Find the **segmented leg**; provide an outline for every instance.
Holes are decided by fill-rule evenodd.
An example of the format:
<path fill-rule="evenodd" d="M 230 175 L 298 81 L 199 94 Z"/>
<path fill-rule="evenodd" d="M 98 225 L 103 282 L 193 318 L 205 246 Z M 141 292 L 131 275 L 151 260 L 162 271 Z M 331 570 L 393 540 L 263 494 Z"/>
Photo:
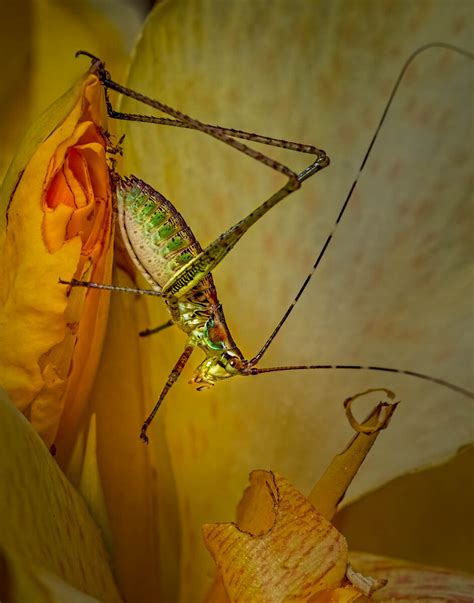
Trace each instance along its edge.
<path fill-rule="evenodd" d="M 315 163 L 322 165 L 324 161 L 329 162 L 325 152 L 313 146 L 269 137 L 253 133 L 203 123 L 157 100 L 153 99 L 119 84 L 113 81 L 106 70 L 103 62 L 95 56 L 83 51 L 79 51 L 76 56 L 83 54 L 98 63 L 97 73 L 104 87 L 105 97 L 108 114 L 111 118 L 123 120 L 135 121 L 187 128 L 197 130 L 207 134 L 225 143 L 286 176 L 298 188 L 300 182 L 295 172 L 286 166 L 236 140 L 238 138 L 291 150 L 315 155 Z M 173 117 L 173 119 L 114 111 L 108 95 L 107 90 L 108 88 Z"/>
<path fill-rule="evenodd" d="M 166 383 L 153 409 L 145 421 L 141 429 L 140 437 L 144 443 L 148 443 L 149 440 L 146 434 L 148 427 L 152 421 L 168 391 L 176 381 L 181 373 L 189 358 L 194 348 L 188 345 L 184 350 L 170 374 Z"/>

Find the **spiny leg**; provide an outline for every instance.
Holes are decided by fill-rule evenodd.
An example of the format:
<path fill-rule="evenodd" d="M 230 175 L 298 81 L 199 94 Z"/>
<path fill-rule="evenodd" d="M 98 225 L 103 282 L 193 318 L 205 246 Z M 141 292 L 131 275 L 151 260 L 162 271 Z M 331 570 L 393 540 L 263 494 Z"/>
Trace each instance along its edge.
<path fill-rule="evenodd" d="M 82 286 L 88 288 L 93 288 L 118 292 L 123 292 L 144 295 L 161 296 L 161 292 L 156 291 L 110 285 L 106 285 L 87 281 L 80 281 L 76 279 L 71 279 L 71 281 L 66 281 L 58 278 L 60 284 L 69 285 L 73 287 L 78 286 Z M 139 332 L 139 337 L 146 337 L 157 333 L 173 325 L 173 320 L 170 319 L 165 323 L 154 328 L 144 330 Z"/>
<path fill-rule="evenodd" d="M 159 408 L 168 391 L 177 380 L 188 360 L 193 350 L 192 346 L 186 346 L 184 350 L 170 374 L 166 383 L 154 407 L 142 426 L 141 430 L 140 437 L 144 443 L 148 443 L 149 440 L 146 434 L 148 428 Z"/>
<path fill-rule="evenodd" d="M 278 191 L 245 218 L 228 230 L 189 263 L 181 268 L 165 286 L 167 296 L 170 300 L 180 298 L 202 280 L 225 256 L 247 230 L 253 224 L 276 204 L 300 186 L 303 181 L 330 164 L 324 151 L 312 146 L 268 137 L 252 133 L 205 124 L 156 100 L 147 97 L 112 81 L 105 67 L 104 63 L 89 53 L 81 51 L 75 55 L 83 54 L 98 62 L 97 73 L 104 87 L 104 94 L 109 115 L 114 118 L 188 127 L 206 133 L 239 150 L 287 176 L 288 183 Z M 295 151 L 314 154 L 316 160 L 298 175 L 285 166 L 237 141 L 232 137 L 238 137 Z M 173 120 L 144 115 L 120 113 L 113 109 L 107 92 L 109 88 L 163 112 L 173 116 Z"/>
<path fill-rule="evenodd" d="M 61 284 L 68 285 L 72 287 L 82 287 L 91 288 L 121 292 L 132 293 L 142 295 L 148 295 L 162 297 L 161 291 L 157 291 L 149 289 L 144 289 L 134 288 L 112 285 L 107 285 L 99 283 L 79 280 L 74 278 L 69 281 L 59 278 L 58 281 Z"/>
<path fill-rule="evenodd" d="M 296 189 L 299 185 L 297 175 L 294 171 L 277 161 L 251 148 L 235 139 L 239 138 L 303 153 L 315 154 L 315 163 L 329 165 L 329 160 L 324 151 L 313 146 L 269 137 L 253 133 L 203 123 L 157 100 L 153 99 L 119 84 L 113 81 L 105 68 L 105 64 L 96 57 L 84 51 L 79 51 L 76 55 L 84 54 L 97 63 L 97 74 L 104 87 L 105 98 L 108 114 L 111 118 L 187 128 L 197 130 L 209 135 L 223 142 L 288 177 L 289 181 L 294 182 Z M 173 117 L 172 119 L 129 113 L 118 112 L 114 110 L 108 96 L 107 90 L 108 88 Z"/>

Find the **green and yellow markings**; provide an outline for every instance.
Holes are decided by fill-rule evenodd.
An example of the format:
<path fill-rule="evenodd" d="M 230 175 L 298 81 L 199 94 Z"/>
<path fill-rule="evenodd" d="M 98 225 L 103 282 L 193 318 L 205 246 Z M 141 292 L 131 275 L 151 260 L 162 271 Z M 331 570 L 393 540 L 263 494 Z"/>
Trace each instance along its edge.
<path fill-rule="evenodd" d="M 141 220 L 144 220 L 150 216 L 154 211 L 156 207 L 155 203 L 153 200 L 150 200 L 146 201 L 142 208 L 137 212 L 137 218 Z"/>
<path fill-rule="evenodd" d="M 175 231 L 175 225 L 169 222 L 163 225 L 158 231 L 158 235 L 161 240 L 162 241 L 170 237 Z"/>
<path fill-rule="evenodd" d="M 175 236 L 170 240 L 166 246 L 166 249 L 170 252 L 175 251 L 180 248 L 183 244 L 184 243 L 183 239 L 179 236 Z"/>
<path fill-rule="evenodd" d="M 150 233 L 153 229 L 160 225 L 165 219 L 167 216 L 166 212 L 162 211 L 157 211 L 146 221 L 145 226 L 145 230 Z"/>

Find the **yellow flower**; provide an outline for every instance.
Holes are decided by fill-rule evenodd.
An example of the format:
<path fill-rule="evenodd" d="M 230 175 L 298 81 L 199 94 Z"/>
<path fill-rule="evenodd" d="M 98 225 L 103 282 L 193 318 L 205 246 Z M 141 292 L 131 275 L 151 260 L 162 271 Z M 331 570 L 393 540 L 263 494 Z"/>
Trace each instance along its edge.
<path fill-rule="evenodd" d="M 470 401 L 436 385 L 406 376 L 344 371 L 275 374 L 221 384 L 208 393 L 196 393 L 187 386 L 187 371 L 166 400 L 150 430 L 150 447 L 141 446 L 138 431 L 185 342 L 173 329 L 144 341 L 136 337 L 139 330 L 168 320 L 160 301 L 113 293 L 107 321 L 108 293 L 65 289 L 56 279 L 83 275 L 88 279 L 130 285 L 135 281 L 125 257 L 116 253 L 112 273 L 110 205 L 96 203 L 96 187 L 82 210 L 67 186 L 71 159 L 60 149 L 83 147 L 82 128 L 94 136 L 84 144 L 96 150 L 87 170 L 105 183 L 104 145 L 96 129 L 102 118 L 92 110 L 90 130 L 85 106 L 99 90 L 93 80 L 86 80 L 53 110 L 54 121 L 29 143 L 30 153 L 21 155 L 4 186 L 0 223 L 2 324 L 0 353 L 1 381 L 18 407 L 25 410 L 48 444 L 55 443 L 61 467 L 85 499 L 103 533 L 120 590 L 127 601 L 202 600 L 212 578 L 212 562 L 201 541 L 201 525 L 228 519 L 249 472 L 256 467 L 273 467 L 305 493 L 348 434 L 339 419 L 339 400 L 370 386 L 390 385 L 405 400 L 405 407 L 348 496 L 349 501 L 406 472 L 449 456 L 469 440 Z M 158 5 L 147 22 L 130 68 L 129 86 L 206 121 L 320 145 L 329 153 L 333 164 L 260 222 L 215 271 L 216 286 L 236 340 L 249 355 L 257 351 L 291 302 L 333 224 L 402 65 L 410 52 L 429 39 L 467 45 L 471 37 L 466 7 L 458 3 L 447 16 L 439 3 L 416 5 L 349 2 L 323 10 L 320 3 L 274 1 L 272 9 L 252 3 L 190 3 L 178 0 Z M 450 53 L 427 53 L 417 59 L 396 98 L 346 214 L 320 267 L 294 312 L 265 357 L 265 364 L 318 363 L 376 364 L 421 371 L 469 387 L 470 369 L 465 361 L 472 348 L 465 324 L 472 311 L 466 277 L 470 260 L 467 171 L 470 146 L 464 101 L 470 66 Z M 281 183 L 277 175 L 198 133 L 131 122 L 125 130 L 123 174 L 135 173 L 172 199 L 203 245 L 245 215 Z M 79 41 L 73 49 L 85 48 L 104 58 L 115 80 L 124 81 L 107 54 Z M 428 552 L 416 550 L 406 531 L 400 555 L 417 560 Z M 379 506 L 363 513 L 364 527 L 387 510 Z M 121 105 L 124 111 L 148 113 L 147 109 L 128 100 Z M 276 156 L 300 170 L 303 160 L 275 152 Z M 44 36 L 51 54 L 58 58 L 55 36 Z M 378 550 L 386 554 L 403 529 L 396 534 Z M 41 81 L 68 69 L 42 70 Z M 89 211 L 99 220 L 90 225 L 80 214 Z M 432 533 L 425 549 L 435 550 Z M 19 173 L 26 166 L 10 201 Z"/>

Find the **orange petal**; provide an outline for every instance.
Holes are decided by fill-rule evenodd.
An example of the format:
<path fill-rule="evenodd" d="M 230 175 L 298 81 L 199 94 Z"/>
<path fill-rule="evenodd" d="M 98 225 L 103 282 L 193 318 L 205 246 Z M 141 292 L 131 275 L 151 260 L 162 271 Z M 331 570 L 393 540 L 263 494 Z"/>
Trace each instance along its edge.
<path fill-rule="evenodd" d="M 320 591 L 340 586 L 345 574 L 347 559 L 347 545 L 343 536 L 284 478 L 268 471 L 253 471 L 250 476 L 250 483 L 239 506 L 240 525 L 232 524 L 208 524 L 203 527 L 205 543 L 214 558 L 228 594 L 231 601 L 279 601 L 291 596 L 293 600 L 307 600 Z M 247 531 L 243 526 L 252 528 Z"/>
<path fill-rule="evenodd" d="M 98 362 L 108 309 L 108 295 L 86 290 L 68 292 L 66 286 L 58 284 L 58 278 L 84 278 L 104 282 L 110 277 L 112 257 L 112 199 L 106 155 L 106 141 L 100 130 L 103 119 L 103 97 L 100 83 L 95 75 L 89 74 L 73 90 L 57 101 L 27 136 L 29 153 L 22 148 L 19 155 L 26 165 L 19 173 L 20 159 L 13 163 L 2 190 L 6 232 L 0 243 L 3 261 L 1 266 L 3 314 L 0 319 L 3 342 L 0 359 L 4 384 L 17 407 L 25 413 L 49 446 L 56 438 L 61 460 L 65 459 L 88 395 Z"/>

